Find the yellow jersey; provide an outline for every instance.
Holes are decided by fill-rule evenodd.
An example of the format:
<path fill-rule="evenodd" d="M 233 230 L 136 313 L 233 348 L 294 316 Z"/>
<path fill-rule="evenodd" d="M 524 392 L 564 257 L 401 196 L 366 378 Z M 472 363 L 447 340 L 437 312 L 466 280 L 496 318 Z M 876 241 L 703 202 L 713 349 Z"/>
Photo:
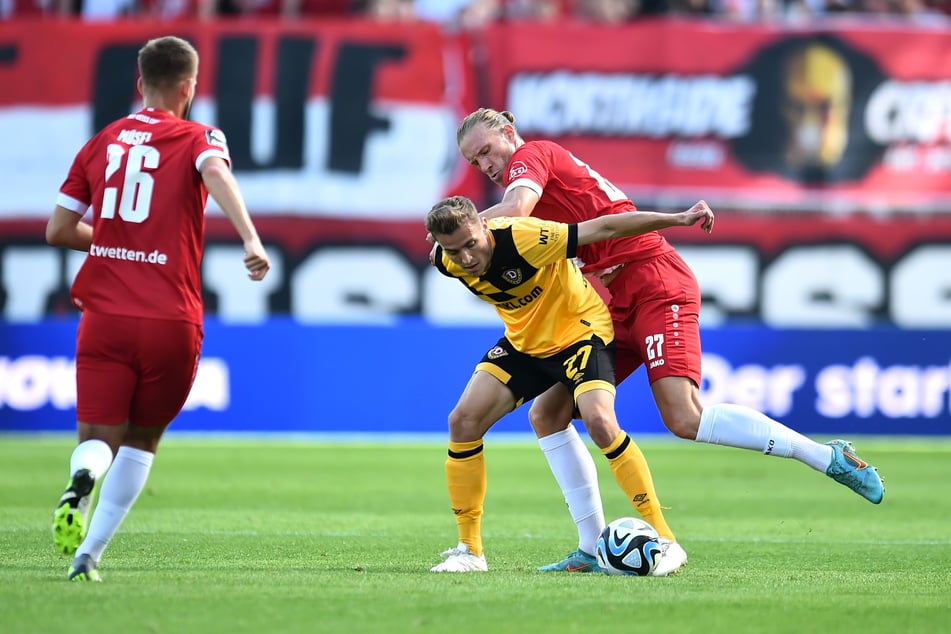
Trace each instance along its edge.
<path fill-rule="evenodd" d="M 607 344 L 614 340 L 613 324 L 607 307 L 572 259 L 577 252 L 577 225 L 542 220 L 532 217 L 515 218 L 495 218 L 488 221 L 489 237 L 494 248 L 489 269 L 480 277 L 470 276 L 438 248 L 435 259 L 436 268 L 446 276 L 457 278 L 477 297 L 492 304 L 505 324 L 505 336 L 518 351 L 534 356 L 545 357 L 558 353 L 572 344 L 598 336 Z"/>

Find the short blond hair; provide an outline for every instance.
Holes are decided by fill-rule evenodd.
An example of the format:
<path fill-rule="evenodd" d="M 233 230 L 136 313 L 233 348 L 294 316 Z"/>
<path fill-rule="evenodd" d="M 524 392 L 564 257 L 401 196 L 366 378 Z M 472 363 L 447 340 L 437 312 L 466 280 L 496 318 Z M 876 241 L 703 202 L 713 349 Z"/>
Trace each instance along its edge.
<path fill-rule="evenodd" d="M 428 213 L 426 219 L 426 227 L 428 232 L 434 236 L 441 235 L 450 235 L 463 226 L 479 219 L 479 213 L 474 203 L 468 198 L 464 196 L 452 196 L 437 202 Z"/>

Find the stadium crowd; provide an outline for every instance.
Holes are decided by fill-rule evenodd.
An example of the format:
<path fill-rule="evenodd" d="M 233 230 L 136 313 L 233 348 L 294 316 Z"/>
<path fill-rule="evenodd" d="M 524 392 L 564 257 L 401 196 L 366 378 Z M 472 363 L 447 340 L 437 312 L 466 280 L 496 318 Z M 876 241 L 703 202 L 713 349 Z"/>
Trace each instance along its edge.
<path fill-rule="evenodd" d="M 183 18 L 228 19 L 269 16 L 286 18 L 329 17 L 345 18 L 362 17 L 386 21 L 429 21 L 460 29 L 477 29 L 492 22 L 525 20 L 538 21 L 576 19 L 612 24 L 661 15 L 700 16 L 742 21 L 801 20 L 838 15 L 845 15 L 871 19 L 911 20 L 917 23 L 941 22 L 951 11 L 951 0 L 0 0 L 0 19 L 14 19 L 20 17 L 74 18 L 88 20 L 107 20 L 133 18 L 171 20 Z"/>

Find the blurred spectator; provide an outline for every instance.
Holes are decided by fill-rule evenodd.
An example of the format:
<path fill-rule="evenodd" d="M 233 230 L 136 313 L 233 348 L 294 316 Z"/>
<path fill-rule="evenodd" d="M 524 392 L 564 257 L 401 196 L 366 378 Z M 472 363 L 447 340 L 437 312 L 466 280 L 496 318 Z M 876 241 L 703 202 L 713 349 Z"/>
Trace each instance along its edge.
<path fill-rule="evenodd" d="M 639 13 L 641 0 L 576 0 L 574 15 L 581 19 L 594 22 L 610 24 L 619 24 L 629 21 Z"/>
<path fill-rule="evenodd" d="M 496 21 L 502 17 L 502 5 L 501 0 L 416 0 L 416 12 L 420 19 L 441 24 L 454 29 L 472 30 L 481 28 Z"/>
<path fill-rule="evenodd" d="M 730 19 L 744 22 L 768 20 L 778 20 L 784 16 L 784 7 L 781 0 L 715 0 L 714 5 L 715 13 Z"/>
<path fill-rule="evenodd" d="M 358 12 L 372 19 L 380 21 L 387 21 L 404 22 L 415 21 L 418 17 L 416 9 L 416 4 L 415 0 L 366 0 L 362 5 L 362 11 L 358 3 Z"/>
<path fill-rule="evenodd" d="M 669 11 L 674 14 L 682 15 L 701 16 L 713 15 L 714 9 L 710 0 L 670 0 L 669 7 Z"/>
<path fill-rule="evenodd" d="M 545 22 L 555 21 L 562 18 L 568 13 L 567 0 L 508 0 L 503 3 L 502 18 L 506 20 L 521 20 Z"/>

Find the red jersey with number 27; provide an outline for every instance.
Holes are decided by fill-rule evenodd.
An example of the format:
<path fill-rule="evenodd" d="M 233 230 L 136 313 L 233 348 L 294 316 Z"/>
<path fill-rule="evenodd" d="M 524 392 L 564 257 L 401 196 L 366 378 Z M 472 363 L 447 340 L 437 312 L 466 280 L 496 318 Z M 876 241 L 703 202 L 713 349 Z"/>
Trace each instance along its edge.
<path fill-rule="evenodd" d="M 220 130 L 152 109 L 145 109 L 110 124 L 87 142 L 77 155 L 55 202 L 60 206 L 80 214 L 92 208 L 93 244 L 71 287 L 71 298 L 77 309 L 103 314 L 185 321 L 201 325 L 203 312 L 200 265 L 204 241 L 204 215 L 208 194 L 198 170 L 206 159 L 217 156 L 231 163 L 226 141 Z"/>
<path fill-rule="evenodd" d="M 626 195 L 589 166 L 577 158 L 565 148 L 551 141 L 528 141 L 517 148 L 510 159 L 503 181 L 507 191 L 522 186 L 530 187 L 540 198 L 531 215 L 542 219 L 572 224 L 607 214 L 635 211 L 634 205 Z M 618 264 L 641 261 L 672 251 L 673 247 L 657 231 L 638 236 L 609 240 L 579 247 L 578 254 L 584 265 L 584 273 L 597 273 Z"/>

